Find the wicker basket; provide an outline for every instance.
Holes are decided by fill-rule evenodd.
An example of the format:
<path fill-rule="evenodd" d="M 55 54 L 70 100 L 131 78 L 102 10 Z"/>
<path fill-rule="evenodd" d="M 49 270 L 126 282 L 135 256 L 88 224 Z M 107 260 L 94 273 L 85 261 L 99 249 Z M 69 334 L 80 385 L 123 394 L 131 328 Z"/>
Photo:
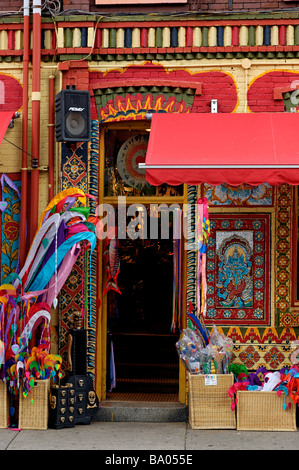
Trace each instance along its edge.
<path fill-rule="evenodd" d="M 18 425 L 20 429 L 36 429 L 43 430 L 48 428 L 49 402 L 50 380 L 49 379 L 45 380 L 37 380 L 35 386 L 31 390 L 32 394 L 30 394 L 25 398 L 22 393 L 20 393 L 19 406 L 19 420 Z"/>
<path fill-rule="evenodd" d="M 9 424 L 9 397 L 7 389 L 6 383 L 2 381 L 0 381 L 0 429 L 7 428 Z"/>
<path fill-rule="evenodd" d="M 284 401 L 283 396 L 279 397 L 276 392 L 246 391 L 237 391 L 237 430 L 268 431 L 296 431 L 296 406 L 292 403 L 291 409 L 284 410 L 283 405 Z"/>
<path fill-rule="evenodd" d="M 228 395 L 229 388 L 233 385 L 234 379 L 233 374 L 224 374 L 212 376 L 214 384 L 209 385 L 208 376 L 197 374 L 192 374 L 188 373 L 189 383 L 189 423 L 193 429 L 236 429 L 236 419 L 235 412 L 231 410 L 231 400 Z"/>

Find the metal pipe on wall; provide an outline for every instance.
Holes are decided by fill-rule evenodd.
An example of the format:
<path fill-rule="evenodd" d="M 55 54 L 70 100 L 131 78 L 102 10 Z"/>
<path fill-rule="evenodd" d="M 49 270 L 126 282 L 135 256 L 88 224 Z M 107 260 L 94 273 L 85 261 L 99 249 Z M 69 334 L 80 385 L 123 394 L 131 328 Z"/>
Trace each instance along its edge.
<path fill-rule="evenodd" d="M 31 163 L 31 200 L 30 229 L 30 243 L 33 239 L 38 226 L 39 193 L 39 164 L 40 142 L 40 103 L 41 99 L 40 84 L 41 52 L 41 0 L 33 0 L 33 37 L 32 60 L 32 147 L 31 152 L 32 156 Z"/>
<path fill-rule="evenodd" d="M 20 254 L 19 258 L 20 268 L 22 268 L 24 264 L 26 256 L 26 239 L 27 217 L 27 174 L 28 166 L 27 162 L 28 142 L 28 91 L 29 69 L 29 25 L 30 21 L 29 14 L 29 0 L 24 0 L 23 5 L 23 101 L 22 106 L 23 110 L 22 123 L 22 148 L 23 150 L 22 154 L 21 175 L 21 204 L 20 227 L 20 245 L 19 250 Z"/>

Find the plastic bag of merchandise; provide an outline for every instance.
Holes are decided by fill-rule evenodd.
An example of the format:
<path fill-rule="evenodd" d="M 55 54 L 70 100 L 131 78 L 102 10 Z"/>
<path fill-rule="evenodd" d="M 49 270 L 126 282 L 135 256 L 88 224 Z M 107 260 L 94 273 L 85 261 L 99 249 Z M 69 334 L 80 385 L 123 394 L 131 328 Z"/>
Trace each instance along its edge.
<path fill-rule="evenodd" d="M 202 372 L 205 374 L 222 374 L 222 363 L 223 357 L 216 347 L 211 343 L 209 343 L 201 352 L 201 356 Z"/>
<path fill-rule="evenodd" d="M 233 348 L 233 340 L 220 333 L 216 326 L 213 324 L 213 330 L 210 336 L 210 340 L 212 344 L 216 349 L 221 358 L 219 359 L 222 363 L 222 373 L 226 374 L 229 372 L 228 369 L 232 356 Z"/>
<path fill-rule="evenodd" d="M 200 372 L 200 352 L 203 347 L 203 344 L 201 339 L 196 332 L 189 328 L 188 328 L 184 330 L 183 329 L 181 337 L 176 344 L 176 348 L 179 356 L 188 371 L 198 373 Z"/>

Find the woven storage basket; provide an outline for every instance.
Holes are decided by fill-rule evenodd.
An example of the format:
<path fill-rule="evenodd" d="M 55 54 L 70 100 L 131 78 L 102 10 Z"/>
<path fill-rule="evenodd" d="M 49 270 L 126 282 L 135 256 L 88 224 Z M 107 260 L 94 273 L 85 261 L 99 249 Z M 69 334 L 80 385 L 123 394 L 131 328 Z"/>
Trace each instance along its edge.
<path fill-rule="evenodd" d="M 46 380 L 37 380 L 35 386 L 31 388 L 32 395 L 30 394 L 25 398 L 22 393 L 20 393 L 19 406 L 19 420 L 18 425 L 20 429 L 36 429 L 43 430 L 48 428 L 49 404 L 49 400 L 50 380 L 48 379 Z M 33 398 L 33 402 L 31 401 Z"/>
<path fill-rule="evenodd" d="M 5 382 L 0 381 L 0 428 L 7 428 L 9 424 L 9 397 L 6 384 Z"/>
<path fill-rule="evenodd" d="M 284 401 L 283 394 L 280 398 L 276 392 L 246 391 L 237 391 L 237 430 L 268 431 L 296 431 L 296 407 L 292 401 L 291 409 L 284 410 L 283 405 Z"/>
<path fill-rule="evenodd" d="M 188 374 L 189 382 L 189 423 L 193 429 L 236 429 L 236 419 L 235 412 L 231 410 L 231 400 L 228 395 L 228 391 L 234 382 L 234 378 L 233 374 L 226 374 L 216 375 L 217 385 L 207 385 L 206 375 L 197 374 Z"/>

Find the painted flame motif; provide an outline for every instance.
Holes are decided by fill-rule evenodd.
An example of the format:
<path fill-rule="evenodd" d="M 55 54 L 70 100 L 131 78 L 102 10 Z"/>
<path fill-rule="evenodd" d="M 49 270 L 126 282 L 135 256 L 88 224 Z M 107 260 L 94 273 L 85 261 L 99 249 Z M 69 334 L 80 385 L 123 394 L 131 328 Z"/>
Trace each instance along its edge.
<path fill-rule="evenodd" d="M 101 122 L 117 121 L 124 120 L 135 120 L 145 116 L 148 111 L 171 113 L 172 112 L 188 113 L 191 112 L 191 107 L 186 105 L 186 101 L 182 100 L 178 102 L 175 97 L 169 97 L 166 101 L 165 96 L 161 95 L 155 97 L 149 93 L 145 97 L 141 94 L 137 94 L 133 97 L 132 95 L 128 94 L 125 99 L 121 96 L 116 97 L 114 101 L 110 100 L 105 107 L 99 108 L 99 114 Z"/>

